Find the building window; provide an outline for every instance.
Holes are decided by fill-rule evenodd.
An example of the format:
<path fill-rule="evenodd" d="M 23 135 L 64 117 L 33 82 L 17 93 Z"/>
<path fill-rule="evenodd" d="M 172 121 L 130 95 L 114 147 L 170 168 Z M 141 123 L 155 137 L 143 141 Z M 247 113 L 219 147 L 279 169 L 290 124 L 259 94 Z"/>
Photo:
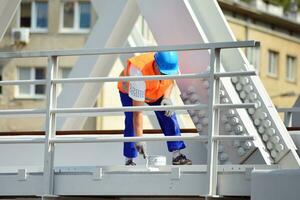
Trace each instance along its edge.
<path fill-rule="evenodd" d="M 61 11 L 60 23 L 61 31 L 64 32 L 88 32 L 91 26 L 91 3 L 86 1 L 64 1 L 66 2 L 62 2 Z"/>
<path fill-rule="evenodd" d="M 269 54 L 268 59 L 269 63 L 268 64 L 268 71 L 267 73 L 268 75 L 273 77 L 277 77 L 278 69 L 279 57 L 279 53 L 271 50 L 269 50 Z"/>
<path fill-rule="evenodd" d="M 0 81 L 2 81 L 2 74 L 3 68 L 4 67 L 0 66 Z M 0 94 L 1 96 L 3 91 L 2 90 L 2 86 L 0 84 Z"/>
<path fill-rule="evenodd" d="M 33 1 L 29 2 L 22 2 L 20 8 L 20 27 L 29 28 L 30 28 L 32 32 L 40 32 L 47 31 L 48 25 L 48 2 L 44 1 Z"/>
<path fill-rule="evenodd" d="M 286 80 L 293 82 L 297 81 L 296 80 L 296 57 L 290 56 L 288 55 L 286 58 Z"/>
<path fill-rule="evenodd" d="M 19 79 L 20 80 L 37 80 L 46 79 L 46 68 L 38 67 L 21 67 L 18 69 Z M 20 85 L 18 88 L 18 96 L 21 97 L 34 97 L 32 98 L 39 97 L 43 97 L 45 94 L 46 85 L 31 85 L 23 84 L 25 85 Z"/>
<path fill-rule="evenodd" d="M 59 78 L 64 78 L 62 79 L 68 78 L 70 73 L 72 69 L 73 68 L 69 68 L 63 67 L 64 68 L 60 68 L 59 73 Z M 58 84 L 57 91 L 57 95 L 59 95 L 63 88 L 63 84 Z"/>
<path fill-rule="evenodd" d="M 249 48 L 245 49 L 247 50 L 247 57 L 250 64 L 253 65 L 257 73 L 259 73 L 260 59 L 260 47 L 251 47 L 253 48 Z"/>

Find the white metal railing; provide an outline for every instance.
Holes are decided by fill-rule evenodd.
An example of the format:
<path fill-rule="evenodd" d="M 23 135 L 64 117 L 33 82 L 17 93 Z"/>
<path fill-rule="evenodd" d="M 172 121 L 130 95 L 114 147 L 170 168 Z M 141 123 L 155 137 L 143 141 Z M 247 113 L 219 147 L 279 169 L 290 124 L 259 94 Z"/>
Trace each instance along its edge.
<path fill-rule="evenodd" d="M 209 189 L 208 196 L 216 195 L 217 191 L 217 179 L 218 141 L 223 140 L 253 140 L 254 136 L 245 136 L 219 135 L 219 115 L 220 109 L 237 108 L 248 108 L 256 106 L 252 103 L 238 104 L 220 104 L 219 94 L 221 77 L 242 76 L 250 76 L 255 75 L 255 71 L 224 72 L 220 72 L 220 57 L 221 49 L 248 47 L 258 46 L 258 43 L 254 41 L 245 41 L 241 42 L 228 42 L 197 44 L 189 45 L 141 47 L 131 48 L 94 49 L 80 50 L 46 51 L 18 52 L 6 52 L 0 53 L 0 59 L 15 58 L 19 58 L 48 57 L 48 74 L 46 80 L 37 80 L 33 81 L 29 80 L 1 81 L 0 85 L 40 84 L 46 84 L 47 105 L 45 109 L 0 110 L 1 117 L 21 115 L 46 115 L 45 137 L 24 137 L 20 138 L 14 137 L 10 137 L 0 138 L 0 143 L 45 143 L 44 164 L 44 195 L 54 195 L 54 143 L 86 143 L 97 142 L 162 141 L 189 140 L 195 140 L 208 142 L 207 171 Z M 91 82 L 115 82 L 120 80 L 129 81 L 135 80 L 172 79 L 180 79 L 183 78 L 204 78 L 209 79 L 209 105 L 196 104 L 177 106 L 145 106 L 113 108 L 57 108 L 57 98 L 56 85 L 66 83 Z M 94 115 L 103 113 L 120 112 L 176 110 L 199 110 L 202 109 L 209 109 L 209 119 L 208 136 L 176 136 L 126 137 L 111 137 L 105 138 L 100 136 L 92 137 L 86 137 L 82 136 L 70 137 L 56 136 L 56 120 L 57 114 L 71 115 L 80 114 Z M 135 77 L 99 77 L 79 78 L 57 79 L 56 75 L 58 70 L 58 57 L 67 56 L 101 55 L 151 52 L 160 51 L 171 51 L 202 50 L 210 50 L 210 73 L 200 73 L 176 75 L 166 75 Z"/>
<path fill-rule="evenodd" d="M 158 136 L 136 137 L 128 137 L 124 138 L 120 137 L 109 137 L 93 136 L 85 137 L 87 136 L 79 137 L 80 136 L 72 137 L 68 137 L 61 136 L 53 138 L 48 142 L 52 143 L 83 143 L 116 142 L 126 142 L 149 141 L 171 141 L 186 140 L 190 140 L 206 142 L 208 141 L 208 136 L 168 136 L 164 137 Z M 21 144 L 28 143 L 45 143 L 45 136 L 35 136 L 34 138 L 29 136 L 3 136 L 0 140 L 0 144 L 16 144 L 23 143 Z M 254 140 L 254 136 L 250 136 L 230 135 L 219 135 L 213 137 L 213 140 Z"/>

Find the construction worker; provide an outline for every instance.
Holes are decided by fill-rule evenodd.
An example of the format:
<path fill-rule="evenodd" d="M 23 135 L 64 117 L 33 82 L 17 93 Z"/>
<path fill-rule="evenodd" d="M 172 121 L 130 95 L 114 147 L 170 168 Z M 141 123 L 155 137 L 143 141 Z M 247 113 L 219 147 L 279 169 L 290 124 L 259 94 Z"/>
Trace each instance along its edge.
<path fill-rule="evenodd" d="M 143 106 L 145 102 L 150 106 L 165 105 L 173 105 L 170 99 L 170 95 L 174 84 L 174 80 L 148 80 L 144 81 L 119 81 L 118 85 L 121 101 L 123 106 Z M 123 70 L 120 76 L 167 75 L 178 74 L 179 69 L 178 62 L 178 56 L 176 52 L 169 51 L 167 52 L 147 53 L 128 59 L 127 67 Z M 181 136 L 180 130 L 175 113 L 169 110 L 167 111 L 155 111 L 156 116 L 163 132 L 167 136 Z M 125 112 L 125 126 L 124 137 L 143 136 L 143 115 L 141 111 L 137 111 L 135 112 Z M 137 153 L 143 154 L 146 159 L 146 142 L 125 142 L 123 153 L 126 158 L 125 165 L 136 165 L 133 158 L 137 157 Z M 173 154 L 172 165 L 190 165 L 192 164 L 191 160 L 187 159 L 186 156 L 181 153 L 180 150 L 185 148 L 185 145 L 183 141 L 167 141 L 168 149 Z"/>

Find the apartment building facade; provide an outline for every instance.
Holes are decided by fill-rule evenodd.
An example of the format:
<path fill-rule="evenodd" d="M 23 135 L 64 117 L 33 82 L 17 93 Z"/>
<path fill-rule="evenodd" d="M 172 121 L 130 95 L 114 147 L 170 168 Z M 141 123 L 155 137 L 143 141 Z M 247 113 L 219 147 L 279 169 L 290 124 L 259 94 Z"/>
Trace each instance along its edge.
<path fill-rule="evenodd" d="M 300 54 L 299 50 L 300 46 L 300 23 L 296 14 L 294 20 L 289 13 L 284 12 L 283 8 L 273 5 L 269 5 L 261 0 L 255 0 L 247 4 L 240 1 L 219 0 L 218 1 L 237 40 L 253 40 L 260 41 L 260 47 L 254 48 L 249 48 L 245 49 L 245 53 L 249 61 L 255 68 L 275 106 L 280 108 L 283 107 L 292 107 L 294 104 L 300 93 L 300 66 L 299 62 Z"/>
<path fill-rule="evenodd" d="M 83 46 L 96 19 L 96 15 L 92 8 L 91 2 L 83 0 L 78 1 L 74 0 L 70 1 L 53 0 L 49 1 L 43 0 L 22 0 L 13 20 L 0 44 L 0 51 L 19 51 L 42 50 L 67 49 L 77 49 Z M 18 85 L 14 86 L 4 86 L 0 87 L 0 109 L 6 109 L 35 108 L 45 108 L 45 85 Z M 24 80 L 46 79 L 47 58 L 36 58 L 34 59 L 17 59 L 1 60 L 0 67 L 1 80 Z M 44 125 L 44 118 L 39 117 L 29 118 L 18 118 L 0 119 L 0 123 L 1 131 L 17 131 L 42 130 Z M 71 70 L 77 58 L 73 57 L 59 59 L 59 77 L 67 77 Z M 60 85 L 58 91 L 62 90 Z"/>

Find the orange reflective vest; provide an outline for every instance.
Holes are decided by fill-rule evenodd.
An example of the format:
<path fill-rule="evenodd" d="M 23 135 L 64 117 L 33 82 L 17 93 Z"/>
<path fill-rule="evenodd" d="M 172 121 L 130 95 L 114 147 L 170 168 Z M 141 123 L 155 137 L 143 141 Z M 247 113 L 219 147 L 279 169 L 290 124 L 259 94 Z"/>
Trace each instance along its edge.
<path fill-rule="evenodd" d="M 151 75 L 159 75 L 155 73 L 154 58 L 154 53 L 147 53 L 141 55 L 130 58 L 127 63 L 127 67 L 121 72 L 120 76 L 129 76 L 130 68 L 132 65 L 139 69 L 142 73 L 142 75 L 148 76 Z M 165 92 L 170 86 L 173 82 L 172 80 L 146 80 L 145 102 L 149 102 L 149 103 L 157 101 L 157 100 L 163 96 Z M 119 81 L 118 83 L 118 87 L 119 91 L 123 92 L 128 94 L 129 85 L 129 81 Z"/>

